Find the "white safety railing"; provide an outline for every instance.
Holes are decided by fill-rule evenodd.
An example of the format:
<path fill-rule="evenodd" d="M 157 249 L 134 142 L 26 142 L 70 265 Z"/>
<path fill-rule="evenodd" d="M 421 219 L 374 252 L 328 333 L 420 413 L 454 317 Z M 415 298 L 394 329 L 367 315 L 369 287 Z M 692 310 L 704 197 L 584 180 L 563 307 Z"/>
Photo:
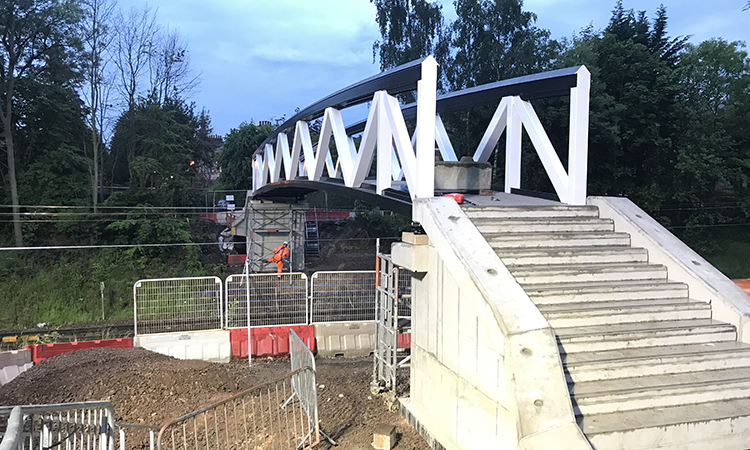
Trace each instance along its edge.
<path fill-rule="evenodd" d="M 90 401 L 73 403 L 37 405 L 0 406 L 0 427 L 3 431 L 1 450 L 42 450 L 49 449 L 72 450 L 103 450 L 126 449 L 126 431 L 127 433 L 127 448 L 147 448 L 154 449 L 154 431 L 158 431 L 159 427 L 142 425 L 120 424 L 114 422 L 115 415 L 112 403 L 104 401 Z M 143 437 L 139 439 L 135 430 L 145 433 Z"/>
<path fill-rule="evenodd" d="M 310 323 L 353 321 L 370 321 L 375 319 L 376 276 L 374 271 L 342 271 L 332 272 L 322 271 L 313 273 L 311 279 L 310 298 L 311 308 Z"/>
<path fill-rule="evenodd" d="M 434 193 L 434 157 L 436 129 L 435 111 L 437 64 L 433 57 L 428 57 L 421 64 L 421 79 L 417 84 L 418 111 L 414 146 L 411 141 L 398 100 L 385 90 L 374 93 L 361 143 L 358 150 L 352 137 L 348 136 L 340 111 L 331 107 L 325 109 L 317 146 L 313 147 L 308 122 L 301 120 L 296 123 L 291 150 L 287 133 L 279 133 L 276 140 L 276 147 L 267 142 L 263 151 L 255 154 L 252 165 L 253 171 L 253 188 L 258 189 L 269 182 L 278 182 L 281 178 L 281 167 L 283 163 L 285 179 L 292 180 L 305 175 L 309 181 L 319 181 L 326 169 L 329 177 L 335 178 L 342 177 L 346 186 L 355 188 L 361 186 L 370 170 L 375 154 L 377 154 L 377 193 L 391 187 L 391 181 L 404 175 L 412 198 L 432 197 Z M 338 155 L 338 161 L 334 164 L 329 149 L 332 135 Z M 300 162 L 301 153 L 304 157 L 304 162 Z"/>
<path fill-rule="evenodd" d="M 133 287 L 134 304 L 135 335 L 174 332 L 223 329 L 222 312 L 223 286 L 221 279 L 217 277 L 193 277 L 191 278 L 173 278 L 138 280 Z"/>
<path fill-rule="evenodd" d="M 300 325 L 308 323 L 308 277 L 303 273 L 284 273 L 280 275 L 272 274 L 230 275 L 226 281 L 226 292 L 225 323 L 228 328 L 245 327 L 249 326 L 253 327 L 287 325 Z"/>

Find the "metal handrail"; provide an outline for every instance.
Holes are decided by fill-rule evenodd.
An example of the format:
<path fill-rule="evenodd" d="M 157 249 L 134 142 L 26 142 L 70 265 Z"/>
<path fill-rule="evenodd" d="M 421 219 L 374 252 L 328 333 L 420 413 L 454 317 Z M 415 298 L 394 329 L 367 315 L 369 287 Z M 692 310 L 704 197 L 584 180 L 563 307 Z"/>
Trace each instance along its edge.
<path fill-rule="evenodd" d="M 338 109 L 372 101 L 374 93 L 378 91 L 384 90 L 393 95 L 415 90 L 418 82 L 421 77 L 421 65 L 425 58 L 417 60 L 398 66 L 348 86 L 314 103 L 296 114 L 274 130 L 263 142 L 253 154 L 263 153 L 266 144 L 274 143 L 279 133 L 294 128 L 298 121 L 309 121 L 322 116 L 326 109 L 330 107 Z"/>
<path fill-rule="evenodd" d="M 21 406 L 16 406 L 12 408 L 8 422 L 6 431 L 0 443 L 0 450 L 16 450 L 19 448 L 20 440 L 23 439 L 23 428 L 24 414 Z"/>
<path fill-rule="evenodd" d="M 506 96 L 518 96 L 525 100 L 529 100 L 569 95 L 570 89 L 576 87 L 578 81 L 576 73 L 583 66 L 576 66 L 568 68 L 559 69 L 541 73 L 522 76 L 454 91 L 437 96 L 436 103 L 436 113 L 442 113 L 496 102 Z M 415 101 L 402 107 L 402 114 L 405 119 L 412 119 L 416 117 L 417 105 Z M 346 128 L 347 136 L 362 132 L 365 128 L 366 120 L 361 120 Z"/>

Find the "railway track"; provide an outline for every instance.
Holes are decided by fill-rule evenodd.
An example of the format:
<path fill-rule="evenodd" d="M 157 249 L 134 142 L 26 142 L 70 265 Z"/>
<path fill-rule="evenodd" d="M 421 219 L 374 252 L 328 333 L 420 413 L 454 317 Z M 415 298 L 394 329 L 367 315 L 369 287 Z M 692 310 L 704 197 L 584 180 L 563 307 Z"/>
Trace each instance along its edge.
<path fill-rule="evenodd" d="M 30 344 L 92 340 L 119 338 L 133 337 L 134 328 L 132 323 L 104 323 L 100 324 L 74 327 L 40 327 L 21 329 L 0 331 L 0 339 L 3 349 L 18 347 L 22 347 L 26 344 Z"/>

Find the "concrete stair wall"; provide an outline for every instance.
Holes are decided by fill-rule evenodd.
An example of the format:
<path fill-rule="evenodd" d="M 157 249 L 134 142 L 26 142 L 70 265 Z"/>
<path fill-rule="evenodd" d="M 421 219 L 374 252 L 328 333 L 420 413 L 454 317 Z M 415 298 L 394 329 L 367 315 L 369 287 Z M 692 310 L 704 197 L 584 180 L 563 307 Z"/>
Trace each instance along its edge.
<path fill-rule="evenodd" d="M 601 218 L 597 206 L 556 206 L 494 207 L 465 207 L 464 211 L 554 329 L 578 423 L 596 450 L 668 448 L 693 449 L 750 449 L 750 346 L 738 341 L 738 328 L 743 321 L 717 320 L 713 303 L 718 303 L 717 296 L 706 298 L 690 296 L 701 290 L 669 276 L 686 271 L 661 254 L 670 251 L 659 248 L 658 263 L 650 256 L 654 250 L 631 245 L 635 231 L 625 233 L 614 225 L 619 217 Z M 743 306 L 721 305 L 724 320 Z M 691 256 L 694 265 L 709 264 Z"/>

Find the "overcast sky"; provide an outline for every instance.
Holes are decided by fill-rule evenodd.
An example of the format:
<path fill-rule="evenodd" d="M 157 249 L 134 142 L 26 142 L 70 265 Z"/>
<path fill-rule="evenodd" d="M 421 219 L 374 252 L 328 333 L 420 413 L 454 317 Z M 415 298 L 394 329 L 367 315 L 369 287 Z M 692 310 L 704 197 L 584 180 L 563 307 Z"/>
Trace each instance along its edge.
<path fill-rule="evenodd" d="M 339 89 L 378 72 L 379 65 L 373 63 L 372 44 L 379 36 L 375 18 L 375 7 L 367 0 L 224 0 L 209 2 L 200 0 L 119 0 L 123 9 L 147 5 L 158 10 L 159 23 L 178 29 L 187 42 L 192 66 L 201 76 L 201 83 L 193 97 L 199 107 L 209 110 L 215 133 L 223 135 L 244 121 L 259 121 L 293 115 L 295 107 L 302 108 Z M 721 37 L 727 40 L 747 40 L 750 36 L 750 11 L 741 11 L 747 0 L 666 0 L 670 36 L 693 35 L 691 42 L 698 43 L 712 37 Z M 526 0 L 523 7 L 538 14 L 538 27 L 550 29 L 554 38 L 569 37 L 591 23 L 597 30 L 606 26 L 615 0 Z M 624 0 L 626 9 L 645 10 L 652 19 L 660 2 L 641 0 Z M 444 16 L 450 19 L 456 17 L 451 1 L 444 1 Z"/>

